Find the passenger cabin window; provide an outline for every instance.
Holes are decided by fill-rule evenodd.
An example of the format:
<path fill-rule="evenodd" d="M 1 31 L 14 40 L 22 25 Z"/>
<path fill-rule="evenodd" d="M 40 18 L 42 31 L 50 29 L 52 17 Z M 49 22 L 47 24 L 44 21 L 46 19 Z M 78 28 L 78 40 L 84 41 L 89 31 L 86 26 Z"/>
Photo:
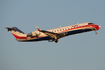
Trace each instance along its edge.
<path fill-rule="evenodd" d="M 88 23 L 88 25 L 93 24 L 95 23 Z"/>
<path fill-rule="evenodd" d="M 55 31 L 56 33 L 56 30 Z"/>
<path fill-rule="evenodd" d="M 67 28 L 64 29 L 67 30 Z"/>

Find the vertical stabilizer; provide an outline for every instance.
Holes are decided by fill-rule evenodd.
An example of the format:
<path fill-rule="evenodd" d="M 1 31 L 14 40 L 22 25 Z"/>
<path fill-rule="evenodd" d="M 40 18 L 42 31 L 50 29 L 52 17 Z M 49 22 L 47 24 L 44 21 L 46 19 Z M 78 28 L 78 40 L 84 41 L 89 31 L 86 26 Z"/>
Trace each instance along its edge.
<path fill-rule="evenodd" d="M 10 27 L 4 27 L 13 34 L 16 39 L 26 39 L 27 38 L 27 34 L 26 34 L 20 30 L 16 27 L 8 28 Z"/>

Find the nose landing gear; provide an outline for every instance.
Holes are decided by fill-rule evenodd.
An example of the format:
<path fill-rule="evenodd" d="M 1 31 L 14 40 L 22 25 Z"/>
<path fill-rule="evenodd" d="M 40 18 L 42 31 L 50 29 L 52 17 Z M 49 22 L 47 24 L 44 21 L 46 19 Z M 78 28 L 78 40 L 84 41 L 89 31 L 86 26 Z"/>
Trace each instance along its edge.
<path fill-rule="evenodd" d="M 96 35 L 97 33 L 95 28 L 91 29 L 95 32 Z"/>
<path fill-rule="evenodd" d="M 96 30 L 94 30 L 95 34 L 97 34 Z"/>

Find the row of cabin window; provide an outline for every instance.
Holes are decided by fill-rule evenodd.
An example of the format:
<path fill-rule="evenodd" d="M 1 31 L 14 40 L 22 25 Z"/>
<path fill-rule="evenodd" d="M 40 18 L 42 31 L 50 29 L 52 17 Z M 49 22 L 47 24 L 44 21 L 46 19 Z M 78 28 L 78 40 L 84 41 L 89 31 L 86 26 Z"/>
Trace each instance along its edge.
<path fill-rule="evenodd" d="M 55 32 L 62 31 L 62 30 L 62 29 L 59 30 L 55 30 Z M 88 23 L 88 25 L 93 24 L 95 23 Z M 63 29 L 64 30 L 68 30 L 67 29 L 66 27 L 65 29 Z M 80 25 L 79 27 L 81 27 Z M 68 29 L 70 29 L 69 27 Z M 53 30 L 52 32 L 54 32 Z M 77 25 L 77 27 L 78 27 L 78 26 Z M 71 28 L 72 30 L 72 27 Z"/>
<path fill-rule="evenodd" d="M 69 28 L 64 28 L 66 29 L 61 29 L 53 31 L 52 32 L 64 31 L 64 30 L 71 29 Z M 81 27 L 80 25 L 79 27 Z M 71 28 L 72 30 L 72 27 Z"/>
<path fill-rule="evenodd" d="M 63 31 L 68 29 L 70 29 L 70 28 L 65 28 L 65 29 L 59 29 L 59 30 L 56 30 L 51 32 L 58 32 L 58 31 Z M 72 29 L 72 28 L 71 28 Z"/>

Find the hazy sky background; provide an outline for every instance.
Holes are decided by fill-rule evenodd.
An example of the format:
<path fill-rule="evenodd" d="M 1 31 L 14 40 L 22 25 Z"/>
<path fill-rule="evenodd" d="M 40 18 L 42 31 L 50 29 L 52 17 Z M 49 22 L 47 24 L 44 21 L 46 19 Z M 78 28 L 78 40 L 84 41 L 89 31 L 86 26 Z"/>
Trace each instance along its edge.
<path fill-rule="evenodd" d="M 105 0 L 0 0 L 0 70 L 105 70 Z M 92 22 L 94 23 L 102 26 L 97 35 L 96 35 L 94 31 L 80 34 L 76 35 L 73 35 L 60 39 L 58 43 L 45 41 L 37 42 L 17 42 L 10 32 L 9 32 L 3 27 L 17 27 L 26 33 L 37 30 L 36 27 L 37 26 L 44 30 L 55 28 L 62 26 L 66 26 L 71 25 L 78 23 L 82 23 L 84 22 Z"/>

